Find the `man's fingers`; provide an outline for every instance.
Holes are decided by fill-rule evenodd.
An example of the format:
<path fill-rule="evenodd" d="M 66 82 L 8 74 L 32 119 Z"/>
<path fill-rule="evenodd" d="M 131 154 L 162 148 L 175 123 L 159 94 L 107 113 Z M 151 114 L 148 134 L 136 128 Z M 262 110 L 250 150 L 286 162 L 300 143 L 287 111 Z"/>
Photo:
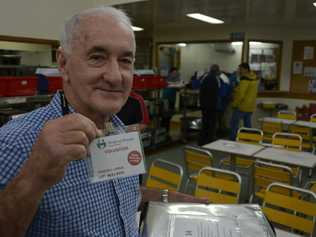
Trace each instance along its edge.
<path fill-rule="evenodd" d="M 88 149 L 83 145 L 77 144 L 73 144 L 75 145 L 69 145 L 65 147 L 65 159 L 67 159 L 67 161 L 81 160 L 87 158 L 88 153 Z"/>
<path fill-rule="evenodd" d="M 90 143 L 89 139 L 86 133 L 82 131 L 78 130 L 79 131 L 69 131 L 64 133 L 63 136 L 63 143 L 64 145 L 79 144 L 83 145 L 87 147 Z"/>
<path fill-rule="evenodd" d="M 79 130 L 84 132 L 87 136 L 90 142 L 94 139 L 99 136 L 100 131 L 99 130 L 96 126 L 94 122 L 88 118 L 80 114 L 76 113 L 62 117 L 65 119 L 65 123 L 68 125 L 63 128 L 63 131 L 76 130 L 76 131 Z"/>

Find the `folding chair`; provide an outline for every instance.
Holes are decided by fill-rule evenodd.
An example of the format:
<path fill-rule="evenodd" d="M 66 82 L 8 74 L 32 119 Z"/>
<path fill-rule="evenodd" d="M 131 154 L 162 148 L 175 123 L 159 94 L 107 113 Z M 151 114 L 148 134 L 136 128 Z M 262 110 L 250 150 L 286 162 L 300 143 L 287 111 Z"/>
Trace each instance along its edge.
<path fill-rule="evenodd" d="M 152 162 L 146 182 L 146 187 L 150 188 L 161 189 L 159 190 L 167 189 L 171 191 L 179 191 L 181 184 L 183 176 L 183 169 L 180 165 L 167 161 L 160 159 L 156 159 L 156 160 Z"/>
<path fill-rule="evenodd" d="M 315 122 L 316 124 L 316 114 L 312 114 L 310 117 L 310 122 Z M 313 143 L 316 143 L 316 135 L 314 134 L 312 134 L 312 139 Z"/>
<path fill-rule="evenodd" d="M 264 142 L 267 143 L 272 143 L 272 135 L 277 132 L 282 132 L 282 125 L 281 123 L 273 122 L 267 122 L 263 121 L 262 124 L 262 130 L 264 134 L 263 139 Z"/>
<path fill-rule="evenodd" d="M 259 129 L 243 127 L 239 129 L 237 134 L 236 141 L 243 143 L 253 144 L 257 144 L 262 143 L 263 139 L 263 131 Z M 246 157 L 240 156 L 235 156 L 235 164 L 236 168 L 250 168 L 253 164 L 254 161 Z M 221 161 L 221 165 L 227 165 L 232 166 L 231 158 L 226 158 Z"/>
<path fill-rule="evenodd" d="M 303 140 L 301 136 L 297 134 L 291 133 L 275 133 L 272 138 L 272 144 L 274 145 L 281 146 L 282 148 L 294 151 L 302 151 L 302 142 Z M 300 168 L 296 166 L 289 166 L 292 168 L 293 172 L 293 177 L 297 178 L 299 183 L 301 183 L 301 177 L 302 173 Z"/>
<path fill-rule="evenodd" d="M 263 211 L 266 216 L 272 223 L 276 227 L 287 231 L 306 236 L 306 235 L 311 237 L 316 235 L 315 227 L 316 213 L 316 194 L 309 190 L 304 189 L 280 183 L 272 183 L 267 187 L 264 198 L 263 205 Z M 286 190 L 289 192 L 282 193 L 276 192 L 274 191 L 281 188 Z M 304 199 L 300 198 L 296 196 L 290 196 L 291 193 L 299 193 L 300 197 L 304 197 Z"/>
<path fill-rule="evenodd" d="M 274 182 L 279 182 L 286 183 L 291 185 L 292 183 L 293 176 L 293 172 L 291 168 L 287 166 L 266 162 L 256 160 L 254 164 L 253 173 L 253 192 L 250 198 L 250 202 L 253 202 L 255 198 L 260 200 L 261 201 L 262 201 L 265 194 L 265 191 L 268 186 L 269 185 Z"/>
<path fill-rule="evenodd" d="M 278 133 L 273 134 L 272 139 L 272 144 L 274 145 L 281 146 L 286 149 L 290 150 L 301 151 L 302 149 L 302 141 L 303 141 L 302 137 L 298 134 L 281 132 L 276 132 Z"/>
<path fill-rule="evenodd" d="M 185 191 L 187 191 L 188 186 L 191 180 L 196 181 L 199 172 L 201 168 L 209 166 L 213 166 L 213 157 L 210 151 L 204 149 L 199 147 L 188 145 L 184 147 L 184 157 L 187 171 L 189 175 L 188 179 L 187 179 L 185 187 Z"/>
<path fill-rule="evenodd" d="M 209 167 L 205 167 L 200 170 L 198 175 L 197 180 L 195 191 L 195 197 L 206 197 L 212 203 L 218 203 L 222 204 L 226 203 L 238 203 L 240 195 L 241 187 L 241 179 L 240 175 L 234 172 L 226 170 L 218 169 Z M 226 178 L 230 176 L 230 179 Z"/>
<path fill-rule="evenodd" d="M 313 150 L 312 136 L 312 132 L 311 128 L 295 125 L 290 125 L 289 128 L 289 132 L 291 133 L 300 135 L 302 138 L 302 150 L 305 151 L 312 152 Z"/>
<path fill-rule="evenodd" d="M 292 111 L 284 110 L 280 110 L 282 111 L 278 111 L 277 118 L 284 119 L 292 120 L 296 120 L 296 112 Z"/>
<path fill-rule="evenodd" d="M 316 122 L 316 114 L 312 114 L 310 117 L 310 122 Z"/>
<path fill-rule="evenodd" d="M 315 193 L 316 195 L 316 180 L 311 180 L 313 181 L 310 181 L 305 184 L 304 188 L 309 190 Z"/>

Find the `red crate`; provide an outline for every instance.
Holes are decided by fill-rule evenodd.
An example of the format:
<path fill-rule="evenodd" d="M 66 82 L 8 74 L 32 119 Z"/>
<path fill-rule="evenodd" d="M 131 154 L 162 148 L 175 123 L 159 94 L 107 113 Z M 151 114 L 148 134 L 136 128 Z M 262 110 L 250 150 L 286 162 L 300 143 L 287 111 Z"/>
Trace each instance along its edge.
<path fill-rule="evenodd" d="M 136 89 L 157 89 L 166 87 L 167 84 L 164 78 L 157 75 L 134 75 L 133 84 L 133 88 Z"/>
<path fill-rule="evenodd" d="M 3 79 L 3 77 L 0 77 L 0 97 L 5 96 L 6 88 L 6 80 Z"/>
<path fill-rule="evenodd" d="M 167 84 L 165 79 L 162 77 L 158 75 L 154 76 L 151 76 L 151 78 L 148 78 L 149 86 L 149 88 L 154 89 L 158 89 L 166 87 Z"/>
<path fill-rule="evenodd" d="M 146 77 L 148 76 L 144 76 L 134 75 L 133 80 L 133 89 L 148 89 L 148 81 Z"/>
<path fill-rule="evenodd" d="M 48 93 L 54 93 L 58 90 L 61 90 L 63 87 L 63 82 L 62 77 L 60 77 L 56 76 L 56 77 L 49 76 L 47 77 L 48 83 Z"/>
<path fill-rule="evenodd" d="M 16 77 L 12 76 L 10 77 L 0 77 L 1 84 L 2 96 L 28 96 L 35 95 L 37 92 L 37 80 L 36 76 L 22 76 Z"/>

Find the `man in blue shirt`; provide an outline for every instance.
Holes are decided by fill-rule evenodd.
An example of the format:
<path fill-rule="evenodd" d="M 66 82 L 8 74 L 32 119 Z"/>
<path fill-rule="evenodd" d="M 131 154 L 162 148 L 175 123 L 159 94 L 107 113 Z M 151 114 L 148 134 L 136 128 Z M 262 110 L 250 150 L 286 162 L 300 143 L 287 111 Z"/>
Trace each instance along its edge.
<path fill-rule="evenodd" d="M 125 103 L 130 93 L 132 85 L 135 53 L 135 38 L 129 18 L 121 11 L 108 6 L 84 11 L 70 18 L 66 23 L 57 57 L 60 72 L 63 78 L 63 93 L 56 93 L 49 105 L 33 111 L 9 122 L 0 129 L 0 237 L 41 237 L 126 236 L 131 237 L 138 236 L 138 227 L 136 221 L 136 214 L 142 192 L 142 200 L 159 200 L 159 191 L 144 188 L 140 190 L 138 176 L 134 176 L 96 183 L 89 182 L 87 156 L 89 143 L 101 134 L 105 122 L 111 121 L 118 132 L 123 132 L 123 124 L 115 115 Z M 170 193 L 169 201 L 197 201 L 193 197 L 176 193 Z"/>
<path fill-rule="evenodd" d="M 132 84 L 135 52 L 135 38 L 128 17 L 122 12 L 110 7 L 103 7 L 84 11 L 69 19 L 66 23 L 57 57 L 59 68 L 63 78 L 64 97 L 57 93 L 48 106 L 41 108 L 10 122 L 0 129 L 0 183 L 2 190 L 0 194 L 0 236 L 18 237 L 22 236 L 43 237 L 56 236 L 60 237 L 85 236 L 138 236 L 138 228 L 136 222 L 136 211 L 138 207 L 140 196 L 138 180 L 137 176 L 90 184 L 87 171 L 87 161 L 83 159 L 87 156 L 89 143 L 101 134 L 100 129 L 104 128 L 105 121 L 112 121 L 117 130 L 123 125 L 115 115 L 126 101 L 130 92 Z"/>

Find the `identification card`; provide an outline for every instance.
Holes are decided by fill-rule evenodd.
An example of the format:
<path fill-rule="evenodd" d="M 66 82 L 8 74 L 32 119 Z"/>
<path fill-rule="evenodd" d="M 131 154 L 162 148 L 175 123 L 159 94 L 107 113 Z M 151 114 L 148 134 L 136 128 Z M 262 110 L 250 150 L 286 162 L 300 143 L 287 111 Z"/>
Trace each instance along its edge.
<path fill-rule="evenodd" d="M 145 173 L 144 157 L 142 148 L 138 132 L 131 132 L 127 133 L 123 133 L 116 135 L 107 136 L 98 138 L 92 141 L 89 147 L 90 151 L 91 168 L 91 172 L 90 176 L 92 182 L 95 182 L 120 178 L 124 177 L 137 175 Z"/>

